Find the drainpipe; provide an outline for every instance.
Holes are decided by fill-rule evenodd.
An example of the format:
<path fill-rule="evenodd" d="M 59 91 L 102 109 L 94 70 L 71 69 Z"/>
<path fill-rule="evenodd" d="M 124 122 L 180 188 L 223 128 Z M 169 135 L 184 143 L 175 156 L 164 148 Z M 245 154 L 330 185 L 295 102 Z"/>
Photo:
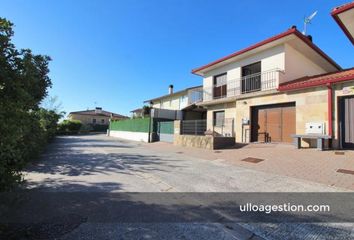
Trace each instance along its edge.
<path fill-rule="evenodd" d="M 328 94 L 328 135 L 333 137 L 333 128 L 332 130 L 333 124 L 332 120 L 333 104 L 333 94 L 331 82 L 327 84 Z"/>

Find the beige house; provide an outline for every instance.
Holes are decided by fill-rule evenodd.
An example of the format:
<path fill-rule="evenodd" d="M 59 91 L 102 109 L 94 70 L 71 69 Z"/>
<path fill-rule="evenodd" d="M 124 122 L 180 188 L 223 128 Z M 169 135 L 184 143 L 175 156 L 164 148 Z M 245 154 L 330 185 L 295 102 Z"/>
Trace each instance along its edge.
<path fill-rule="evenodd" d="M 107 125 L 108 127 L 110 119 L 124 119 L 128 118 L 128 117 L 118 114 L 106 111 L 99 107 L 94 108 L 96 109 L 83 111 L 70 112 L 68 116 L 69 120 L 78 120 L 82 122 L 83 124 L 88 125 Z"/>
<path fill-rule="evenodd" d="M 174 111 L 176 112 L 175 116 L 180 116 L 180 118 L 185 120 L 192 119 L 202 119 L 206 117 L 206 110 L 202 107 L 196 104 L 202 101 L 202 93 L 203 89 L 202 86 L 197 86 L 188 88 L 175 92 L 173 90 L 173 85 L 170 85 L 168 89 L 168 94 L 155 98 L 144 101 L 144 103 L 148 103 L 153 109 L 161 110 L 160 111 L 163 110 L 168 110 L 164 112 L 172 112 Z"/>
<path fill-rule="evenodd" d="M 144 117 L 144 109 L 142 108 L 137 108 L 139 109 L 135 109 L 131 111 L 130 110 L 131 116 L 131 118 L 140 118 Z"/>
<path fill-rule="evenodd" d="M 203 66 L 192 70 L 193 73 L 203 77 L 203 101 L 197 104 L 207 108 L 207 129 L 223 136 L 233 136 L 237 142 L 276 142 L 289 143 L 293 141 L 293 135 L 307 135 L 316 134 L 328 136 L 335 147 L 352 147 L 354 143 L 354 69 L 342 70 L 338 64 L 313 43 L 311 36 L 305 36 L 294 27 L 290 27 L 287 31 Z M 312 140 L 304 138 L 303 144 L 311 144 Z"/>

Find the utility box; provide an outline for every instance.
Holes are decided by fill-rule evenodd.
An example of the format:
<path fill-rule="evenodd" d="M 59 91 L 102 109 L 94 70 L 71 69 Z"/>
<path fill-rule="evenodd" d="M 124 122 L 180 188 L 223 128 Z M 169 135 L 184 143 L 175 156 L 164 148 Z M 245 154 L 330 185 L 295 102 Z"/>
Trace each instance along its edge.
<path fill-rule="evenodd" d="M 325 124 L 322 122 L 310 122 L 305 124 L 305 133 L 310 135 L 312 134 L 323 135 L 325 134 L 324 127 L 325 129 Z"/>

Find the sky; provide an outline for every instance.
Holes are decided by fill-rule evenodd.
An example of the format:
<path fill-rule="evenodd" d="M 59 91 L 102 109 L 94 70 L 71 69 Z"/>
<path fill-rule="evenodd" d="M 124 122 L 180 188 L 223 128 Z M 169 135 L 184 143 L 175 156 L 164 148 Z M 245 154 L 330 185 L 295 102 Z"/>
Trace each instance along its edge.
<path fill-rule="evenodd" d="M 202 78 L 191 73 L 191 69 L 195 68 L 287 30 L 290 26 L 295 25 L 302 31 L 304 17 L 318 9 L 318 13 L 308 28 L 308 33 L 312 35 L 314 43 L 344 68 L 354 67 L 354 49 L 350 42 L 330 15 L 331 9 L 350 0 L 299 0 L 293 1 L 249 0 L 245 1 L 227 0 L 85 0 L 0 0 L 0 16 L 6 18 L 15 24 L 13 41 L 18 48 L 31 48 L 34 53 L 48 55 L 53 59 L 50 65 L 50 76 L 54 85 L 49 92 L 50 96 L 57 96 L 62 105 L 62 110 L 67 112 L 91 109 L 97 106 L 112 112 L 129 115 L 130 110 L 144 106 L 142 101 L 167 94 L 169 85 L 173 83 L 175 91 L 185 88 L 202 84 Z"/>

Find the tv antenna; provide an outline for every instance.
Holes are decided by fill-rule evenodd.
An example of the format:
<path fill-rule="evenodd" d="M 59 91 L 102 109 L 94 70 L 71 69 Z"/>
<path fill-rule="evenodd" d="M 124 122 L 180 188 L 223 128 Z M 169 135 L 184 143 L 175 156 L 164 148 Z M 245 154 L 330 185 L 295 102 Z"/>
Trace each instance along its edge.
<path fill-rule="evenodd" d="M 312 13 L 309 17 L 305 17 L 304 20 L 304 29 L 302 33 L 304 34 L 302 35 L 306 35 L 307 29 L 307 24 L 311 24 L 312 19 L 315 17 L 318 11 L 316 9 L 316 11 Z"/>

